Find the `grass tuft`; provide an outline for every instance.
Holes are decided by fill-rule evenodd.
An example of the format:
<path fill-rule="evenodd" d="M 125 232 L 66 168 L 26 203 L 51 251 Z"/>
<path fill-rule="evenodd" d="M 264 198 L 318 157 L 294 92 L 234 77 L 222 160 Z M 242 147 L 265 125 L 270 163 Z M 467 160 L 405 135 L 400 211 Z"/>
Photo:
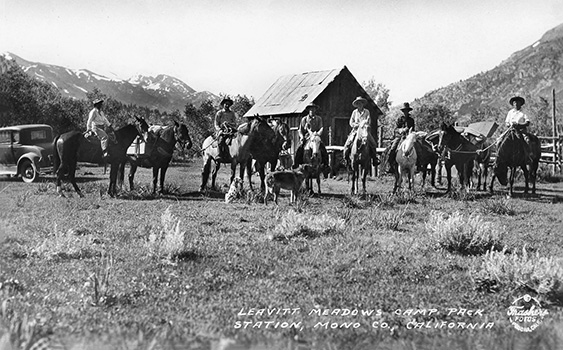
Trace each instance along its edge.
<path fill-rule="evenodd" d="M 450 215 L 437 211 L 432 211 L 428 222 L 425 227 L 427 232 L 430 236 L 431 240 L 441 248 L 452 253 L 458 253 L 464 255 L 477 255 L 482 254 L 492 249 L 499 250 L 503 248 L 501 230 L 492 223 L 486 222 L 478 215 L 471 215 L 467 217 L 456 211 Z"/>
<path fill-rule="evenodd" d="M 447 193 L 447 197 L 454 200 L 459 201 L 475 201 L 476 199 L 475 193 L 468 190 L 468 188 L 454 187 L 452 186 L 451 190 Z"/>
<path fill-rule="evenodd" d="M 25 254 L 25 256 L 37 256 L 41 258 L 52 259 L 61 259 L 65 260 L 70 259 L 84 259 L 102 255 L 101 252 L 92 248 L 92 238 L 87 235 L 77 235 L 74 229 L 63 231 L 59 229 L 57 223 L 54 223 L 53 233 L 37 246 L 32 248 L 30 252 Z"/>
<path fill-rule="evenodd" d="M 86 287 L 90 289 L 91 299 L 91 305 L 96 306 L 106 305 L 110 299 L 109 288 L 110 290 L 110 276 L 112 272 L 114 262 L 112 257 L 110 256 L 104 259 L 102 256 L 102 260 L 104 261 L 104 266 L 100 267 L 89 276 L 89 280 L 86 284 Z"/>
<path fill-rule="evenodd" d="M 370 198 L 371 202 L 376 204 L 378 208 L 385 209 L 392 208 L 396 205 L 395 196 L 391 193 L 387 194 L 377 194 Z"/>
<path fill-rule="evenodd" d="M 279 221 L 280 221 L 275 227 L 271 238 L 277 240 L 286 240 L 295 237 L 299 237 L 314 238 L 327 235 L 344 233 L 346 229 L 346 223 L 345 219 L 337 218 L 328 214 L 316 215 L 308 215 L 304 213 L 298 213 L 291 211 L 285 214 Z"/>
<path fill-rule="evenodd" d="M 363 209 L 367 208 L 370 204 L 369 202 L 363 200 L 358 196 L 353 196 L 347 195 L 342 199 L 343 205 L 345 208 L 354 209 Z"/>
<path fill-rule="evenodd" d="M 546 297 L 551 301 L 563 306 L 563 259 L 551 257 L 541 257 L 537 251 L 535 254 L 527 253 L 525 246 L 520 254 L 507 254 L 506 250 L 500 251 L 488 251 L 482 258 L 479 265 L 472 271 L 472 275 L 479 286 L 485 283 L 511 288 L 524 287 Z"/>
<path fill-rule="evenodd" d="M 493 198 L 480 203 L 480 211 L 484 214 L 491 214 L 513 216 L 516 214 L 513 203 L 511 200 L 504 198 Z"/>
<path fill-rule="evenodd" d="M 241 198 L 243 198 L 246 204 L 259 204 L 264 203 L 264 195 L 260 189 L 254 189 L 252 190 L 248 189 L 243 189 L 241 192 Z"/>
<path fill-rule="evenodd" d="M 400 204 L 416 204 L 417 202 L 417 194 L 413 191 L 409 191 L 403 190 L 405 191 L 397 191 L 397 192 L 394 199 L 395 203 Z"/>
<path fill-rule="evenodd" d="M 169 206 L 161 216 L 161 229 L 157 231 L 152 231 L 149 235 L 146 245 L 151 255 L 156 258 L 171 261 L 184 257 L 189 251 L 185 244 L 186 232 L 181 229 L 181 221 L 174 216 L 171 211 Z"/>

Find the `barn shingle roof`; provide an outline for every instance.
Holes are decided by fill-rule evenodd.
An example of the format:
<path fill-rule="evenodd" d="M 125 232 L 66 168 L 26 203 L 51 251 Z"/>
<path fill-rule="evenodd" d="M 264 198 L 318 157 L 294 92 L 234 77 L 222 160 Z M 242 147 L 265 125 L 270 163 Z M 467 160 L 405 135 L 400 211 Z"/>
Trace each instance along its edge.
<path fill-rule="evenodd" d="M 263 115 L 273 115 L 302 113 L 308 104 L 314 101 L 341 72 L 345 67 L 341 69 L 309 72 L 299 74 L 282 76 L 273 84 L 245 115 L 245 117 L 252 116 L 256 114 Z"/>

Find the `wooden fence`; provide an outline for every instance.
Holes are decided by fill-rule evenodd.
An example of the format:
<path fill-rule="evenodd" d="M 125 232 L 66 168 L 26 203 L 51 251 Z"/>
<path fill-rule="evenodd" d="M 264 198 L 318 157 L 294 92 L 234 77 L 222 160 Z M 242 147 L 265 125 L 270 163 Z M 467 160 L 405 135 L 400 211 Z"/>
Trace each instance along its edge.
<path fill-rule="evenodd" d="M 539 136 L 541 144 L 541 157 L 540 162 L 546 164 L 553 165 L 554 171 L 555 172 L 558 170 L 563 173 L 563 159 L 562 155 L 563 151 L 563 135 L 555 137 L 551 136 Z"/>

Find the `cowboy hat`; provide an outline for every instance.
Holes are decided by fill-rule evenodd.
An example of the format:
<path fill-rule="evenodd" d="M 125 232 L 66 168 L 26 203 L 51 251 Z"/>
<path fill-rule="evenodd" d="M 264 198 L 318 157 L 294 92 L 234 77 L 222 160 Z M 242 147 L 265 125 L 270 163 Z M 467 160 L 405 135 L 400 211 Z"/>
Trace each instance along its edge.
<path fill-rule="evenodd" d="M 403 108 L 399 109 L 402 111 L 411 111 L 413 110 L 410 106 L 408 102 L 406 102 L 403 104 Z"/>
<path fill-rule="evenodd" d="M 307 111 L 310 108 L 314 108 L 319 109 L 319 106 L 312 102 L 308 104 L 305 108 Z"/>
<path fill-rule="evenodd" d="M 367 104 L 367 100 L 365 98 L 361 97 L 357 97 L 352 103 L 353 106 L 356 107 L 357 107 L 359 102 L 360 102 L 364 105 L 365 105 Z"/>
<path fill-rule="evenodd" d="M 105 102 L 104 101 L 104 100 L 100 98 L 98 98 L 93 101 L 93 105 L 97 105 L 97 104 Z"/>
<path fill-rule="evenodd" d="M 220 105 L 223 106 L 225 104 L 229 104 L 229 106 L 232 106 L 234 102 L 233 101 L 233 100 L 228 97 L 226 97 L 221 101 Z"/>
<path fill-rule="evenodd" d="M 514 101 L 520 101 L 520 102 L 523 106 L 525 103 L 525 99 L 519 96 L 515 96 L 513 97 L 509 100 L 509 104 L 512 105 Z"/>

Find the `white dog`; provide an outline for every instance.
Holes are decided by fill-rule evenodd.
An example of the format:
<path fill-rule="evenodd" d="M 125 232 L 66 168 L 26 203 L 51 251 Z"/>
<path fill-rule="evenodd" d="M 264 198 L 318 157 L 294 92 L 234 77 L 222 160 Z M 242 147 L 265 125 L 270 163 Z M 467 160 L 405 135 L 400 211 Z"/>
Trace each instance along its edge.
<path fill-rule="evenodd" d="M 237 177 L 236 177 L 231 184 L 229 189 L 228 191 L 225 195 L 225 203 L 230 203 L 237 199 L 241 197 L 242 192 L 242 188 L 243 182 L 241 178 Z"/>

